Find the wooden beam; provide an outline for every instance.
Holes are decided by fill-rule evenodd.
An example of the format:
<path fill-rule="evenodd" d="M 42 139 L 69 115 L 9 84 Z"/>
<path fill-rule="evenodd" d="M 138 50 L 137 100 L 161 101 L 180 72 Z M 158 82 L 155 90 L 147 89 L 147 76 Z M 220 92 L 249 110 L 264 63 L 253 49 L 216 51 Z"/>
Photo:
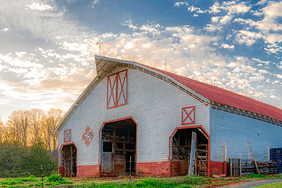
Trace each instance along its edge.
<path fill-rule="evenodd" d="M 256 169 L 258 174 L 260 174 L 260 171 L 259 171 L 257 163 L 253 155 L 250 145 L 249 146 L 249 148 L 253 159 L 255 164 Z M 247 141 L 248 145 L 249 143 L 249 141 Z"/>
<path fill-rule="evenodd" d="M 189 168 L 188 175 L 192 175 L 194 174 L 195 160 L 196 144 L 196 139 L 197 135 L 196 132 L 193 131 L 192 133 L 191 144 L 190 160 L 189 164 Z"/>

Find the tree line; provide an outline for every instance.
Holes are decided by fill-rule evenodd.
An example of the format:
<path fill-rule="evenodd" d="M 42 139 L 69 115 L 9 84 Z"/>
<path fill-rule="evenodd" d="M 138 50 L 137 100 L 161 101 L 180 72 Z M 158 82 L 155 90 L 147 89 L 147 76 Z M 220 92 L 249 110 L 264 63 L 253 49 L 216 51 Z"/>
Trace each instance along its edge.
<path fill-rule="evenodd" d="M 5 125 L 0 118 L 0 143 L 6 141 L 11 141 L 9 142 L 18 141 L 24 147 L 30 147 L 38 141 L 45 143 L 49 152 L 52 156 L 52 158 L 56 157 L 58 148 L 57 144 L 58 140 L 58 136 L 55 129 L 59 123 L 62 119 L 64 114 L 61 109 L 51 109 L 47 112 L 37 108 L 29 110 L 23 110 L 13 111 L 11 115 L 9 116 L 7 121 Z"/>
<path fill-rule="evenodd" d="M 57 168 L 58 136 L 55 130 L 57 126 L 62 119 L 64 114 L 61 109 L 51 109 L 47 112 L 36 108 L 29 110 L 23 110 L 13 111 L 9 117 L 5 125 L 0 119 L 0 177 L 9 177 L 24 176 L 29 174 L 38 175 L 40 170 L 46 174 L 52 172 Z M 43 169 L 41 170 L 41 164 Z"/>

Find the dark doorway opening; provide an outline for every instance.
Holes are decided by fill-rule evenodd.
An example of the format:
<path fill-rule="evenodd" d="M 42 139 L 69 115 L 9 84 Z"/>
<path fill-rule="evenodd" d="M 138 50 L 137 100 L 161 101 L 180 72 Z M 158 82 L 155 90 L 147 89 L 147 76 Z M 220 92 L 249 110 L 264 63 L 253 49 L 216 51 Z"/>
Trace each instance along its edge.
<path fill-rule="evenodd" d="M 136 168 L 136 163 L 135 159 L 136 153 L 136 126 L 135 122 L 131 119 L 122 120 L 113 122 L 105 124 L 101 131 L 101 144 L 102 148 L 101 153 L 101 172 L 106 173 L 110 176 L 114 176 L 127 175 L 130 171 L 130 165 L 132 174 L 135 174 Z M 129 161 L 131 157 L 131 162 Z"/>
<path fill-rule="evenodd" d="M 188 171 L 190 167 L 191 154 L 191 150 L 195 152 L 192 156 L 195 156 L 193 160 L 192 159 L 193 164 L 192 168 L 194 168 L 194 174 L 196 174 L 202 176 L 207 176 L 208 174 L 208 138 L 206 134 L 200 129 L 196 128 L 193 128 L 189 129 L 178 129 L 177 131 L 172 138 L 172 154 L 171 161 L 175 162 L 176 163 L 175 168 L 172 169 L 175 176 L 176 175 L 188 175 Z M 192 132 L 196 132 L 195 149 L 194 151 L 191 147 L 192 143 Z"/>
<path fill-rule="evenodd" d="M 74 144 L 70 144 L 68 145 L 64 145 L 61 151 L 62 159 L 62 164 L 64 168 L 64 177 L 76 177 L 77 175 L 77 149 L 75 145 Z"/>

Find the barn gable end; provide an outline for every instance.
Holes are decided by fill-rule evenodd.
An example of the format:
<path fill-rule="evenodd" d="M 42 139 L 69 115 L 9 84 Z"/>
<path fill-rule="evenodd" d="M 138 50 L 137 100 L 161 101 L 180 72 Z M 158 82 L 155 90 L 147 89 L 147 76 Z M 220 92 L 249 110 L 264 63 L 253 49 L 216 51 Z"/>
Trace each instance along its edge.
<path fill-rule="evenodd" d="M 135 68 L 121 64 L 104 73 L 97 77 L 96 82 L 92 85 L 96 87 L 89 88 L 87 93 L 79 98 L 75 104 L 77 104 L 70 115 L 64 119 L 62 123 L 58 126 L 59 134 L 59 147 L 64 143 L 64 130 L 71 130 L 71 142 L 75 143 L 77 150 L 77 176 L 99 176 L 103 175 L 102 171 L 101 138 L 101 132 L 105 123 L 119 121 L 129 117 L 133 119 L 136 123 L 137 128 L 136 161 L 136 165 L 137 173 L 146 173 L 151 170 L 153 174 L 154 168 L 147 169 L 148 164 L 150 166 L 160 163 L 164 164 L 169 163 L 170 155 L 172 155 L 170 151 L 170 137 L 172 133 L 177 127 L 181 127 L 183 116 L 187 123 L 189 118 L 186 113 L 183 115 L 182 111 L 184 107 L 193 107 L 194 122 L 190 122 L 188 126 L 200 125 L 209 133 L 209 107 L 206 101 L 191 92 L 179 87 L 174 83 L 163 76 L 154 73 L 142 68 Z M 107 104 L 108 76 L 127 69 L 128 78 L 127 93 L 127 104 L 109 109 Z M 94 135 L 88 147 L 81 137 L 87 126 L 90 128 Z M 159 165 L 162 169 L 160 173 L 167 176 L 170 175 L 170 169 L 162 165 Z M 60 167 L 64 167 L 61 154 L 59 151 Z M 88 173 L 86 173 L 87 169 L 97 169 Z"/>

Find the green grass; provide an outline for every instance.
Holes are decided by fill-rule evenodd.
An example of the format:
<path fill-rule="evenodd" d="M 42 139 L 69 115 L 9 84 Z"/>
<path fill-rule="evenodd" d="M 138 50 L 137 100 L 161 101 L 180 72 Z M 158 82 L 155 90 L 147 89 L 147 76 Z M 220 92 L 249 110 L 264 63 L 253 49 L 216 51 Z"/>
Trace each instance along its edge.
<path fill-rule="evenodd" d="M 1 181 L 0 182 L 0 187 L 12 187 L 37 187 L 42 186 L 42 178 L 33 176 L 28 176 L 30 177 L 16 178 L 8 178 Z M 63 178 L 58 175 L 53 174 L 52 176 L 46 177 L 43 178 L 43 183 L 45 187 L 47 186 L 51 186 L 53 187 L 62 184 L 73 184 L 73 183 Z M 30 182 L 29 184 L 27 183 Z"/>
<path fill-rule="evenodd" d="M 268 177 L 268 175 L 258 174 L 249 174 L 251 175 L 247 175 L 239 178 L 246 179 L 282 179 L 282 174 L 269 175 Z"/>
<path fill-rule="evenodd" d="M 278 183 L 269 184 L 256 187 L 258 188 L 282 188 L 282 182 L 276 182 Z"/>
<path fill-rule="evenodd" d="M 43 180 L 44 187 L 55 187 L 59 185 L 66 185 L 67 187 L 80 188 L 142 188 L 152 188 L 156 187 L 161 188 L 169 188 L 173 187 L 180 188 L 187 188 L 198 187 L 223 184 L 230 182 L 237 182 L 246 179 L 269 179 L 282 178 L 282 174 L 280 175 L 274 175 L 268 176 L 256 174 L 240 177 L 235 179 L 223 178 L 219 178 L 215 179 L 208 177 L 203 177 L 195 175 L 171 178 L 144 178 L 138 179 L 132 178 L 132 182 L 129 182 L 129 179 L 120 179 L 109 182 L 99 179 L 83 178 L 84 181 L 74 183 L 68 178 L 63 178 L 59 175 L 54 174 L 48 177 L 44 177 Z M 8 178 L 0 181 L 0 187 L 9 187 L 7 188 L 16 187 L 42 187 L 42 178 L 38 177 L 30 176 L 31 177 L 19 178 Z M 282 188 L 282 183 L 271 184 L 271 185 L 280 187 Z M 90 180 L 86 182 L 85 180 Z"/>
<path fill-rule="evenodd" d="M 172 179 L 173 178 L 165 178 L 167 179 L 161 178 L 150 178 L 136 179 L 132 179 L 132 182 L 126 182 L 118 180 L 121 183 L 113 182 L 104 183 L 90 182 L 84 182 L 80 184 L 75 185 L 74 187 L 85 188 L 91 187 L 96 188 L 94 187 L 105 188 L 156 188 L 154 187 L 163 188 L 169 188 L 173 187 L 180 188 L 189 188 L 200 185 L 206 183 L 207 183 L 213 178 L 205 178 L 200 176 L 194 175 L 192 176 L 188 176 L 176 178 Z"/>

